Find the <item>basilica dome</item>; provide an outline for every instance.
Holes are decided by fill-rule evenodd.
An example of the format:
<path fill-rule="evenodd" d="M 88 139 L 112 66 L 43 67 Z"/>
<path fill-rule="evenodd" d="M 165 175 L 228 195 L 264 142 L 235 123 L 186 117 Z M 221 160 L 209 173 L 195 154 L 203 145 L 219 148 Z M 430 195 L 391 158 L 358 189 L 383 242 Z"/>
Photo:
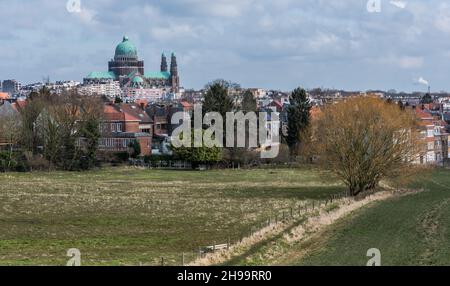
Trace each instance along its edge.
<path fill-rule="evenodd" d="M 137 50 L 134 44 L 129 41 L 128 37 L 124 36 L 123 39 L 123 41 L 118 45 L 117 46 L 115 52 L 115 57 L 137 58 Z"/>

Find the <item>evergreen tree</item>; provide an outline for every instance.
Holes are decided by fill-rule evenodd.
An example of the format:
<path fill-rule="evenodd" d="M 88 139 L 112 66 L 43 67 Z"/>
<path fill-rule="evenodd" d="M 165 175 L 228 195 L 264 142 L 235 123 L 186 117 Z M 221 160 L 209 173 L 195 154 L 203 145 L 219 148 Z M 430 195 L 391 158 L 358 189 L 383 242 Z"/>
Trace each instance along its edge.
<path fill-rule="evenodd" d="M 87 161 L 83 169 L 90 169 L 95 166 L 101 133 L 99 129 L 100 121 L 96 118 L 88 118 L 83 124 L 82 132 L 83 136 L 86 140 L 86 148 L 85 153 Z"/>
<path fill-rule="evenodd" d="M 123 101 L 121 97 L 117 96 L 116 95 L 114 102 L 115 104 L 119 104 L 123 103 Z"/>
<path fill-rule="evenodd" d="M 247 90 L 243 95 L 243 97 L 241 105 L 241 109 L 242 109 L 244 113 L 251 112 L 256 112 L 257 110 L 257 102 L 250 90 Z"/>
<path fill-rule="evenodd" d="M 301 88 L 296 88 L 292 93 L 290 97 L 290 105 L 287 110 L 288 116 L 288 133 L 286 141 L 290 149 L 291 155 L 296 155 L 298 150 L 298 146 L 302 139 L 302 135 L 308 128 L 310 124 L 310 112 L 312 107 L 308 96 L 307 95 L 305 90 Z"/>
<path fill-rule="evenodd" d="M 226 113 L 234 111 L 234 102 L 233 98 L 229 94 L 229 89 L 231 86 L 231 84 L 225 81 L 221 80 L 217 80 L 207 86 L 207 90 L 204 98 L 203 105 L 203 112 L 207 113 L 208 112 L 217 112 L 221 114 L 224 119 L 226 118 Z"/>
<path fill-rule="evenodd" d="M 425 94 L 421 100 L 421 104 L 429 104 L 433 103 L 433 99 L 430 93 L 426 93 L 428 94 Z"/>
<path fill-rule="evenodd" d="M 138 141 L 137 140 L 133 140 L 129 145 L 129 147 L 131 150 L 130 155 L 132 158 L 136 158 L 141 155 L 141 147 Z"/>

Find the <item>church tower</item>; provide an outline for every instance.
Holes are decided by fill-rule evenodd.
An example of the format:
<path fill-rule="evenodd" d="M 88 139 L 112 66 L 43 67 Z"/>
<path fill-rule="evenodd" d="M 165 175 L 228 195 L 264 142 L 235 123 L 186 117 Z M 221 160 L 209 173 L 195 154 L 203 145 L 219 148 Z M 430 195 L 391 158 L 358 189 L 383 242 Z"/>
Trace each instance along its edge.
<path fill-rule="evenodd" d="M 161 62 L 161 72 L 168 72 L 168 68 L 167 59 L 164 53 L 162 53 Z"/>
<path fill-rule="evenodd" d="M 177 61 L 175 53 L 172 53 L 171 58 L 170 75 L 171 73 L 171 82 L 172 92 L 177 93 L 179 92 L 179 88 L 180 82 L 179 78 L 178 71 Z"/>

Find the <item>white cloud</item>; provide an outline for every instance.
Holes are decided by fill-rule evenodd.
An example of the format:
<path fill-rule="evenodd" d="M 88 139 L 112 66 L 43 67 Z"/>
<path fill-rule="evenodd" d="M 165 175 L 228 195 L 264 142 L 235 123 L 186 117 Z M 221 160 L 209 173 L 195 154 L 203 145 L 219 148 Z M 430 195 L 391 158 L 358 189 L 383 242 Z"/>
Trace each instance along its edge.
<path fill-rule="evenodd" d="M 332 34 L 319 33 L 313 38 L 309 39 L 308 43 L 310 47 L 314 50 L 316 50 L 329 46 L 336 45 L 338 41 L 338 37 L 336 35 Z"/>
<path fill-rule="evenodd" d="M 404 56 L 395 60 L 394 63 L 396 64 L 400 67 L 404 69 L 415 69 L 420 68 L 422 67 L 424 63 L 424 59 L 421 57 L 416 57 Z"/>
<path fill-rule="evenodd" d="M 450 3 L 443 0 L 407 0 L 408 5 L 400 10 L 388 3 L 394 1 L 400 9 L 406 0 L 383 0 L 383 12 L 375 15 L 366 12 L 365 5 L 367 1 L 357 0 L 173 0 L 141 0 L 127 1 L 111 0 L 81 1 L 81 13 L 68 14 L 65 1 L 44 0 L 34 1 L 0 1 L 0 10 L 7 11 L 11 16 L 3 19 L 2 26 L 5 33 L 0 33 L 0 54 L 10 55 L 0 62 L 0 78 L 16 77 L 26 82 L 40 80 L 43 74 L 48 74 L 55 79 L 79 79 L 89 71 L 106 69 L 107 62 L 113 54 L 115 46 L 126 33 L 138 47 L 139 57 L 145 60 L 147 70 L 158 69 L 161 50 L 177 51 L 183 83 L 187 87 L 200 87 L 213 77 L 234 78 L 245 86 L 269 86 L 275 88 L 289 89 L 299 84 L 309 86 L 318 84 L 331 87 L 343 84 L 349 89 L 366 84 L 362 78 L 362 71 L 370 72 L 372 88 L 414 88 L 411 82 L 412 73 L 421 74 L 425 64 L 433 68 L 427 71 L 427 76 L 437 88 L 450 88 L 450 83 L 445 75 L 450 73 L 450 41 Z M 299 67 L 308 69 L 307 73 L 298 73 Z M 76 69 L 63 69 L 73 65 L 76 56 Z"/>
<path fill-rule="evenodd" d="M 435 23 L 436 28 L 444 32 L 450 33 L 450 5 L 446 3 L 445 4 L 441 4 L 439 7 L 439 13 L 436 15 L 434 25 Z"/>
<path fill-rule="evenodd" d="M 82 22 L 86 24 L 93 24 L 96 22 L 95 19 L 96 12 L 93 10 L 82 7 L 80 12 L 79 13 L 75 13 Z"/>

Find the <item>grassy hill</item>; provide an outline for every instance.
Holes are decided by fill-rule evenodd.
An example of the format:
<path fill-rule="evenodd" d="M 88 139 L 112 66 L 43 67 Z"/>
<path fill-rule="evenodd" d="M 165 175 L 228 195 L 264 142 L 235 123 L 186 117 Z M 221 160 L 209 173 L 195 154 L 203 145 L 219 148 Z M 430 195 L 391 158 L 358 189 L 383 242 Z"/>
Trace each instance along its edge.
<path fill-rule="evenodd" d="M 420 193 L 403 197 L 394 198 L 386 201 L 377 203 L 358 211 L 343 219 L 339 220 L 336 224 L 317 235 L 308 241 L 286 248 L 286 255 L 279 257 L 277 264 L 292 265 L 365 265 L 369 258 L 366 257 L 367 250 L 371 248 L 377 248 L 381 251 L 382 265 L 450 265 L 450 170 L 440 170 L 419 177 L 411 187 L 425 190 Z"/>
<path fill-rule="evenodd" d="M 168 265 L 180 265 L 182 252 L 191 253 L 199 247 L 238 239 L 271 215 L 303 201 L 323 198 L 345 189 L 329 174 L 314 170 L 223 170 L 202 172 L 186 171 L 145 170 L 130 168 L 114 168 L 84 173 L 51 172 L 0 174 L 0 265 L 63 265 L 67 262 L 66 251 L 70 248 L 77 248 L 81 250 L 82 265 L 157 265 L 163 256 Z M 186 260 L 194 258 L 192 253 Z"/>

